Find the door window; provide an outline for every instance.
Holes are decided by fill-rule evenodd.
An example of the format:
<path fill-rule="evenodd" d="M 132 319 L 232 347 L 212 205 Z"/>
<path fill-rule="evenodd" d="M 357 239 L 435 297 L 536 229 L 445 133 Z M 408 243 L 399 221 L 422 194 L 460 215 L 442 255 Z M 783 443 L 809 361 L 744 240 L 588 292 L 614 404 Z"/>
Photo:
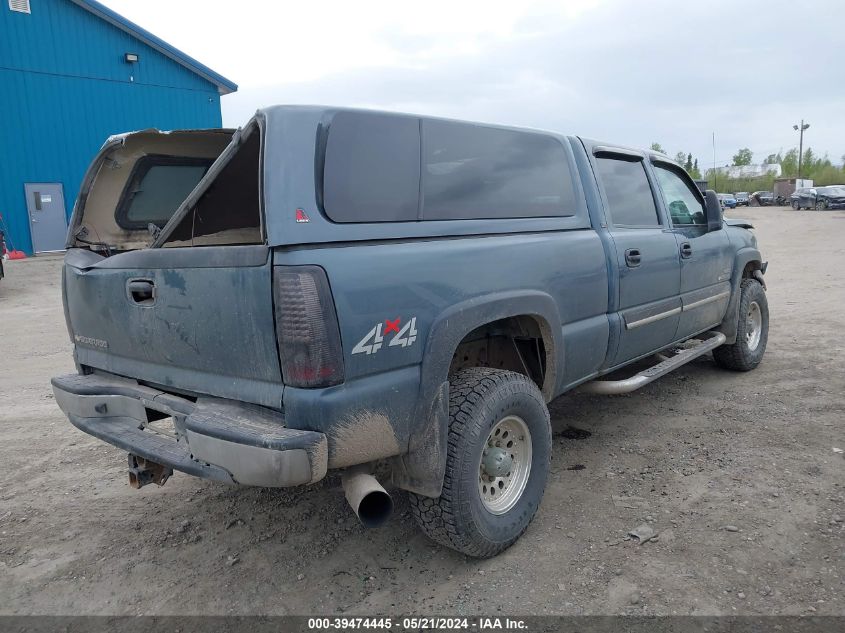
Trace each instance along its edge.
<path fill-rule="evenodd" d="M 673 171 L 660 165 L 654 165 L 657 179 L 670 215 L 673 225 L 705 225 L 707 222 L 702 202 L 686 181 Z"/>
<path fill-rule="evenodd" d="M 633 159 L 600 157 L 596 159 L 598 175 L 604 187 L 612 223 L 617 226 L 654 227 L 660 224 L 654 199 L 641 158 Z"/>

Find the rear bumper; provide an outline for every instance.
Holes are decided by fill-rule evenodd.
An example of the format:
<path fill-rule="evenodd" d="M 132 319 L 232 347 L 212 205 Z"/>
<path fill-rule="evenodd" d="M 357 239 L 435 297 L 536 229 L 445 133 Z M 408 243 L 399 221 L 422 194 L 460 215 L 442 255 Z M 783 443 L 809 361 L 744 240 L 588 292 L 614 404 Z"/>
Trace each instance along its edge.
<path fill-rule="evenodd" d="M 141 385 L 132 380 L 99 374 L 58 376 L 51 380 L 57 404 L 77 428 L 128 452 L 188 474 L 223 482 L 256 486 L 283 487 L 312 483 L 324 478 L 327 468 L 327 440 L 323 433 L 286 428 L 283 415 L 270 409 L 225 399 L 200 397 L 196 402 Z M 151 412 L 173 417 L 174 436 L 152 431 L 148 421 Z"/>

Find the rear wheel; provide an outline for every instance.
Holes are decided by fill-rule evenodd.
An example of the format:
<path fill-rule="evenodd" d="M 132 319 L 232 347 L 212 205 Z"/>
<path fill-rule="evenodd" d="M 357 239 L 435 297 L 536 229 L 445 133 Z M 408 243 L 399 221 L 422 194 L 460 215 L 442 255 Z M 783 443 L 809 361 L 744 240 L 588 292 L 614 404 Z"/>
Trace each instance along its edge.
<path fill-rule="evenodd" d="M 512 545 L 524 532 L 538 509 L 544 490 L 548 473 L 551 449 L 551 435 L 549 413 L 541 393 L 530 378 L 513 372 L 487 368 L 469 368 L 456 373 L 450 380 L 450 421 L 446 470 L 442 492 L 437 499 L 410 493 L 410 501 L 415 519 L 426 534 L 436 542 L 471 556 L 484 558 L 494 556 Z"/>
<path fill-rule="evenodd" d="M 748 371 L 757 367 L 761 361 L 766 349 L 768 333 L 769 315 L 766 295 L 761 284 L 755 279 L 745 279 L 742 283 L 740 290 L 739 318 L 737 326 L 737 338 L 734 344 L 720 346 L 713 351 L 713 355 L 716 362 L 721 367 L 737 371 Z"/>
<path fill-rule="evenodd" d="M 796 200 L 792 202 L 792 206 L 794 210 L 799 211 L 800 211 L 801 208 L 797 200 Z"/>
<path fill-rule="evenodd" d="M 817 211 L 821 211 L 826 209 L 827 208 L 827 204 L 825 200 L 817 200 L 815 204 L 815 208 Z"/>

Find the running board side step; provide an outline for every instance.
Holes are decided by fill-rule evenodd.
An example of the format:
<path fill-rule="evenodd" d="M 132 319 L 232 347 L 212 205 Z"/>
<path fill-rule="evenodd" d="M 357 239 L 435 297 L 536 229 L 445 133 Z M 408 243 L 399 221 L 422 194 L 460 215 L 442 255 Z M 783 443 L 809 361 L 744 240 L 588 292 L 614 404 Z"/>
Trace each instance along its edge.
<path fill-rule="evenodd" d="M 698 344 L 681 350 L 676 354 L 651 367 L 646 369 L 627 379 L 611 381 L 607 380 L 594 380 L 581 386 L 581 391 L 588 393 L 606 395 L 614 395 L 630 393 L 663 376 L 683 365 L 723 344 L 726 339 L 725 335 L 719 332 L 710 332 L 698 338 Z"/>

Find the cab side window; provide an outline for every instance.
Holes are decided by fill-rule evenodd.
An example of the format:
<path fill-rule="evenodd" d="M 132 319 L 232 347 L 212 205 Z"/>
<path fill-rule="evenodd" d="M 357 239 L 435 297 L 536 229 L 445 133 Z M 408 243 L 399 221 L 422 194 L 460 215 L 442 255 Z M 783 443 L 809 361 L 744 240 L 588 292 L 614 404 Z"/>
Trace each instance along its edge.
<path fill-rule="evenodd" d="M 615 226 L 638 227 L 655 227 L 660 225 L 654 198 L 641 159 L 598 157 L 596 161 L 597 171 L 606 194 L 610 219 Z"/>
<path fill-rule="evenodd" d="M 671 169 L 655 164 L 654 167 L 658 182 L 673 225 L 707 225 L 704 207 L 700 199 L 687 182 Z"/>

